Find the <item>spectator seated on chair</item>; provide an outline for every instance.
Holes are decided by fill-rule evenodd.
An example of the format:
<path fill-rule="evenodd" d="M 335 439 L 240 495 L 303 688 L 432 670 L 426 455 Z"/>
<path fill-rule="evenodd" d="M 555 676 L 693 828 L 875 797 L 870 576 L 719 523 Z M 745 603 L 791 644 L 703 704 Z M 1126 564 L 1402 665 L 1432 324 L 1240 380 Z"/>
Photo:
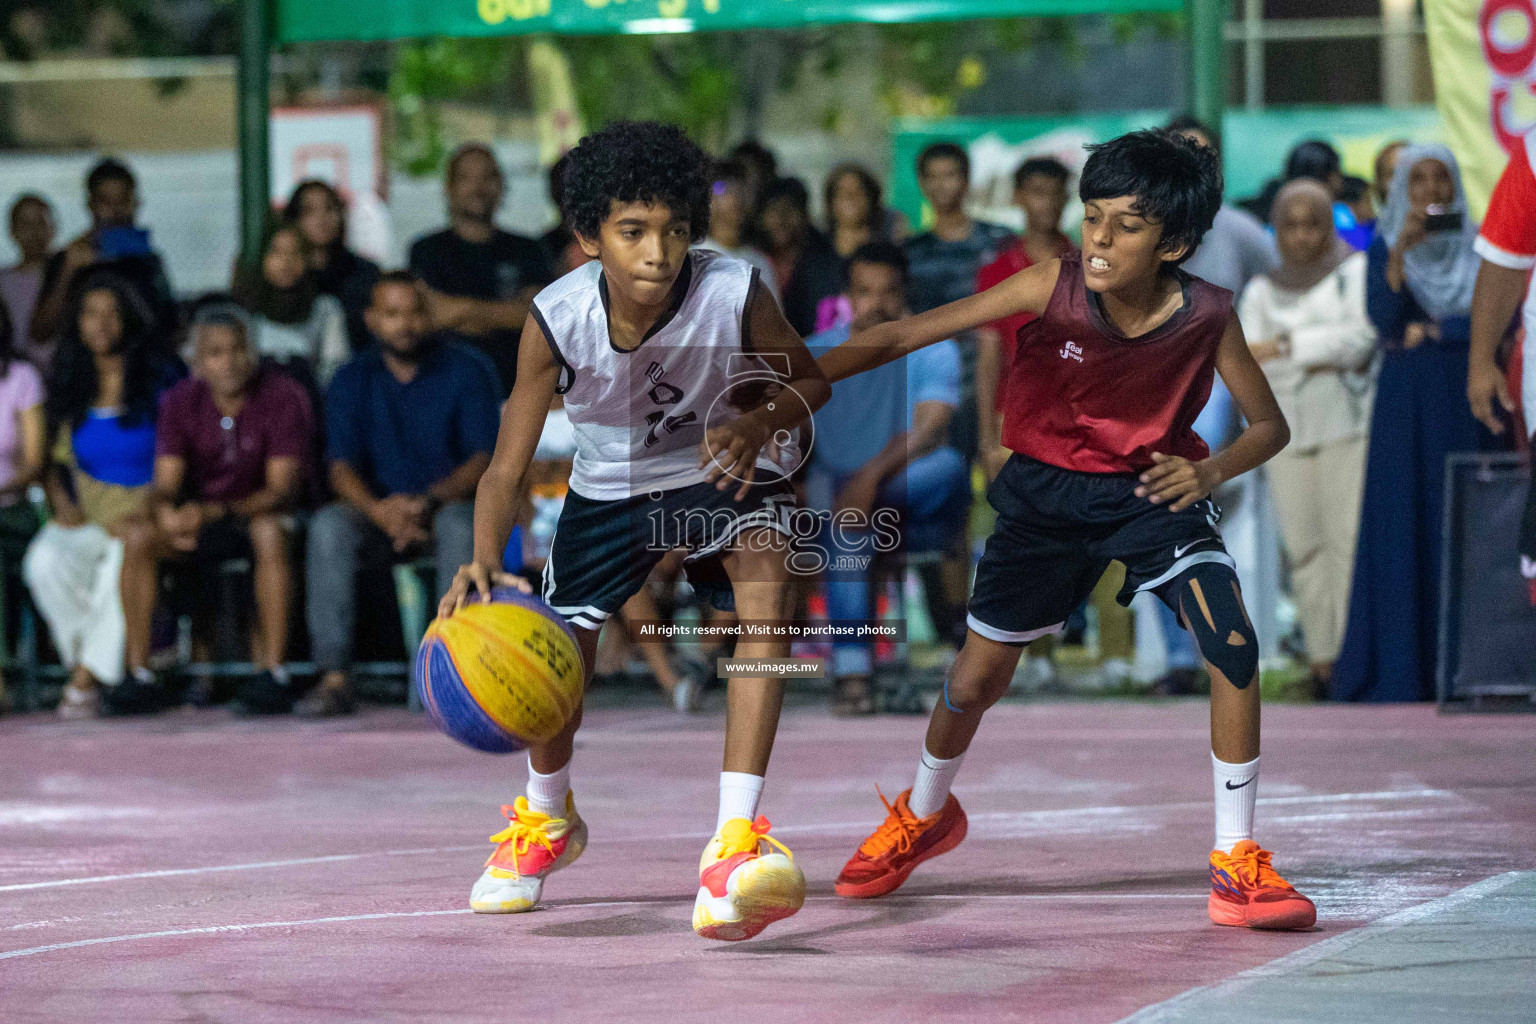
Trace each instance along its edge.
<path fill-rule="evenodd" d="M 813 460 L 806 485 L 811 507 L 829 514 L 822 531 L 828 563 L 828 614 L 832 620 L 871 620 L 870 575 L 871 556 L 888 551 L 897 537 L 906 551 L 938 551 L 950 548 L 963 529 L 970 499 L 968 467 L 960 452 L 947 444 L 948 427 L 960 400 L 960 361 L 957 343 L 948 340 L 834 385 L 832 398 L 815 414 Z M 849 297 L 854 320 L 807 339 L 808 348 L 818 356 L 847 340 L 852 333 L 900 318 L 906 311 L 906 260 L 900 248 L 889 242 L 873 242 L 858 249 L 849 260 Z M 835 712 L 849 714 L 872 712 L 873 648 L 868 642 L 839 642 L 834 646 Z"/>
<path fill-rule="evenodd" d="M 23 576 L 71 676 L 59 709 L 62 718 L 94 718 L 104 697 L 110 709 L 123 712 L 154 710 L 162 706 L 163 691 L 146 671 L 124 678 L 124 614 L 120 588 L 124 532 L 143 511 L 153 475 L 156 409 L 159 396 L 183 371 L 180 365 L 156 354 L 163 346 L 149 336 L 149 314 L 128 282 L 100 271 L 83 280 L 65 312 L 65 329 L 51 365 L 45 402 L 46 430 L 52 441 L 49 466 L 43 478 L 53 517 L 31 542 L 23 563 Z"/>
<path fill-rule="evenodd" d="M 147 666 L 161 563 L 172 562 L 190 566 L 198 583 L 215 579 L 217 564 L 235 558 L 249 558 L 254 566 L 255 602 L 260 635 L 253 658 L 259 673 L 241 682 L 236 708 L 249 714 L 286 712 L 293 704 L 284 663 L 292 594 L 292 574 L 287 516 L 302 491 L 303 469 L 314 435 L 314 417 L 303 386 L 274 367 L 259 367 L 253 350 L 249 315 L 231 302 L 205 304 L 194 317 L 190 336 L 195 376 L 176 385 L 165 395 L 158 417 L 153 481 L 146 516 L 135 518 L 125 532 L 122 582 L 126 627 L 126 661 L 132 673 Z M 214 604 L 212 592 L 198 606 Z"/>
<path fill-rule="evenodd" d="M 494 449 L 498 427 L 499 382 L 494 364 L 479 351 L 430 335 L 425 291 L 410 272 L 382 274 L 365 317 L 379 345 L 354 357 L 335 374 L 327 394 L 326 431 L 330 482 L 340 500 L 319 511 L 309 528 L 307 564 L 307 619 L 321 685 L 297 708 L 302 714 L 325 715 L 345 713 L 353 707 L 348 674 L 352 659 L 355 617 L 355 577 L 363 558 L 396 562 L 431 555 L 437 564 L 437 593 L 446 591 L 460 565 L 473 561 L 473 493 Z"/>

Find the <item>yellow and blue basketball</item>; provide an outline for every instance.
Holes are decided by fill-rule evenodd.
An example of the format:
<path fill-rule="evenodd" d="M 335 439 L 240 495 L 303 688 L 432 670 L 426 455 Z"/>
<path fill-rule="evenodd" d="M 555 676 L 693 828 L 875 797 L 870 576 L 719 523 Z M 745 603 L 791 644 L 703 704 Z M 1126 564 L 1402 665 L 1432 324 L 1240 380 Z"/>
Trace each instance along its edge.
<path fill-rule="evenodd" d="M 497 587 L 488 602 L 467 603 L 455 616 L 432 621 L 416 656 L 415 675 L 423 705 L 443 733 L 472 748 L 491 753 L 509 753 L 551 740 L 565 727 L 580 704 L 584 678 L 581 654 L 573 632 L 560 616 L 541 600 L 511 588 Z"/>

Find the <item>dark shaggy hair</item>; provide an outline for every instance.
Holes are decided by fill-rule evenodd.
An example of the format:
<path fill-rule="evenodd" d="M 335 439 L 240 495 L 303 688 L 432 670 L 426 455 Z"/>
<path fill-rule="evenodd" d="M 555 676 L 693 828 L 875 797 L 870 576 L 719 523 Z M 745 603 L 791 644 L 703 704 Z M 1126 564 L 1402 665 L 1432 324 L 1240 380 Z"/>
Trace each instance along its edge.
<path fill-rule="evenodd" d="M 121 182 L 131 189 L 136 189 L 136 179 L 130 169 L 122 162 L 113 158 L 104 158 L 92 167 L 86 178 L 86 189 L 88 194 L 101 185 L 109 181 Z"/>
<path fill-rule="evenodd" d="M 846 162 L 835 167 L 825 181 L 823 201 L 827 228 L 830 232 L 836 229 L 833 210 L 836 187 L 844 177 L 852 176 L 858 184 L 866 199 L 868 206 L 868 227 L 877 232 L 883 227 L 881 223 L 883 212 L 883 189 L 878 179 L 865 167 L 855 162 Z"/>
<path fill-rule="evenodd" d="M 970 174 L 970 160 L 968 152 L 960 145 L 951 141 L 942 141 L 930 144 L 921 151 L 916 161 L 916 169 L 919 176 L 926 174 L 930 163 L 937 159 L 952 159 L 959 163 L 963 174 L 968 178 Z"/>
<path fill-rule="evenodd" d="M 1132 132 L 1101 144 L 1089 146 L 1090 155 L 1078 186 L 1082 202 L 1134 196 L 1138 213 L 1161 224 L 1161 244 L 1167 248 L 1186 242 L 1187 250 L 1179 262 L 1191 255 L 1211 226 L 1222 202 L 1223 182 L 1220 158 L 1213 149 L 1200 145 L 1178 133 L 1159 128 Z"/>
<path fill-rule="evenodd" d="M 1318 139 L 1309 139 L 1297 144 L 1288 155 L 1285 168 L 1285 177 L 1287 181 L 1303 178 L 1310 178 L 1326 183 L 1331 176 L 1341 172 L 1341 159 L 1336 149 L 1326 141 Z"/>
<path fill-rule="evenodd" d="M 152 352 L 149 330 L 151 315 L 135 289 L 115 273 L 97 271 L 72 290 L 63 322 L 63 327 L 50 368 L 45 407 L 50 439 L 60 427 L 74 430 L 97 401 L 100 384 L 94 357 L 81 338 L 80 319 L 87 296 L 104 290 L 114 294 L 123 328 L 118 350 L 124 358 L 124 392 L 122 402 L 126 422 L 140 423 L 155 416 L 157 391 L 166 378 L 165 367 Z"/>
<path fill-rule="evenodd" d="M 1053 157 L 1034 157 L 1026 160 L 1016 169 L 1013 177 L 1015 188 L 1022 188 L 1028 178 L 1038 175 L 1050 178 L 1065 186 L 1071 177 L 1071 171 L 1064 163 Z"/>
<path fill-rule="evenodd" d="M 851 269 L 854 264 L 865 264 L 885 266 L 897 270 L 904 287 L 909 281 L 909 261 L 902 247 L 895 243 L 885 240 L 878 240 L 865 243 L 857 248 L 849 258 L 848 262 L 851 278 Z"/>
<path fill-rule="evenodd" d="M 620 122 L 585 137 L 567 156 L 562 209 L 571 228 L 586 239 L 597 238 L 615 203 L 660 203 L 689 223 L 691 240 L 697 243 L 708 235 L 713 164 L 703 151 L 679 127 L 653 122 Z"/>

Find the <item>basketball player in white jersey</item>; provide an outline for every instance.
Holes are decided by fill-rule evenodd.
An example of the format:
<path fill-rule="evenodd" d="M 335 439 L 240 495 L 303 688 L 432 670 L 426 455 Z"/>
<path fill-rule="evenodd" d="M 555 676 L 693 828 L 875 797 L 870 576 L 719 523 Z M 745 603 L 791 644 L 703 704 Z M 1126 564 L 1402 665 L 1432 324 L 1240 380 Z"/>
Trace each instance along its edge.
<path fill-rule="evenodd" d="M 830 386 L 750 264 L 690 246 L 708 233 L 709 159 L 679 128 L 652 123 L 617 123 L 587 137 L 568 157 L 563 208 L 589 261 L 537 295 L 522 335 L 516 384 L 503 415 L 496 451 L 476 493 L 474 562 L 462 568 L 438 611 L 451 615 L 474 593 L 515 581 L 501 571 L 501 556 L 514 520 L 514 506 L 554 393 L 561 391 L 577 442 L 572 477 L 543 578 L 543 597 L 576 628 L 589 675 L 600 627 L 639 589 L 658 560 L 677 546 L 689 550 L 686 567 L 699 592 L 748 621 L 785 620 L 792 493 L 783 468 L 763 451 L 793 451 L 792 432 L 830 396 Z M 700 936 L 742 940 L 800 909 L 805 878 L 757 810 L 781 707 L 782 680 L 731 678 L 717 832 L 703 853 L 693 924 Z M 588 835 L 570 792 L 570 763 L 579 710 L 562 735 L 530 751 L 528 791 L 503 811 L 511 821 L 470 896 L 472 910 L 513 914 L 536 906 L 546 877 L 579 857 Z M 741 637 L 737 658 L 786 657 L 788 640 Z M 744 367 L 760 382 L 751 398 L 740 384 Z"/>

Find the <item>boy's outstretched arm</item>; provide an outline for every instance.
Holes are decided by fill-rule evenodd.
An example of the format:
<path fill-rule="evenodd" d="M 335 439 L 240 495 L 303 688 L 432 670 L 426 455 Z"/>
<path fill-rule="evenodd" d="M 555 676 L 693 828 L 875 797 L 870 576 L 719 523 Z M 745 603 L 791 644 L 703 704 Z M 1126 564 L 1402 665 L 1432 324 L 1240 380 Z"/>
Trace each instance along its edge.
<path fill-rule="evenodd" d="M 560 369 L 535 318 L 530 315 L 521 334 L 516 382 L 508 400 L 504 403 L 496 445 L 489 467 L 480 478 L 474 501 L 474 560 L 459 570 L 439 606 L 438 615 L 444 618 L 461 608 L 472 590 L 488 600 L 492 584 L 516 586 L 526 591 L 531 589 L 522 579 L 502 571 L 502 556 L 515 521 L 519 495 L 559 382 Z"/>
<path fill-rule="evenodd" d="M 1197 464 L 1180 457 L 1154 452 L 1155 465 L 1141 474 L 1136 494 L 1157 503 L 1170 502 L 1171 511 L 1180 511 L 1210 494 L 1218 485 L 1262 465 L 1285 447 L 1291 433 L 1263 371 L 1252 355 L 1235 312 L 1230 317 L 1217 351 L 1216 371 L 1227 386 L 1248 425 L 1230 445 Z"/>
<path fill-rule="evenodd" d="M 829 382 L 835 382 L 895 360 L 918 349 L 953 337 L 987 323 L 1021 312 L 1043 313 L 1054 289 L 1061 266 L 1060 260 L 1051 260 L 1025 269 L 983 292 L 908 318 L 883 324 L 855 334 L 847 341 L 823 355 L 818 361 Z"/>
<path fill-rule="evenodd" d="M 775 355 L 787 358 L 790 377 L 783 388 L 797 393 L 804 402 L 775 402 L 770 395 L 735 420 L 708 430 L 700 448 L 700 467 L 708 467 L 704 478 L 723 490 L 740 480 L 735 500 L 745 497 L 756 473 L 757 454 L 781 431 L 792 431 L 805 420 L 807 411 L 814 412 L 830 398 L 831 388 L 817 362 L 793 327 L 787 321 L 769 290 L 760 287 L 753 290 L 747 315 L 747 335 L 752 353 L 761 356 Z M 783 359 L 769 359 L 770 366 L 783 366 Z"/>

